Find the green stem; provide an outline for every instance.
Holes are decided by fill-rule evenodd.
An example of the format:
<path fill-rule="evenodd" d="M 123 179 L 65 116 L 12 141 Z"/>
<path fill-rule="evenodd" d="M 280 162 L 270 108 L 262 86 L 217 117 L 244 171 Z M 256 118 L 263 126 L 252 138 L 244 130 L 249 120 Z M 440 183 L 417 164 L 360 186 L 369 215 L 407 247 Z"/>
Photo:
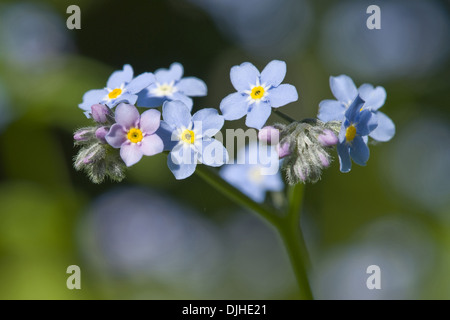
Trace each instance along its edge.
<path fill-rule="evenodd" d="M 296 120 L 285 114 L 276 109 L 273 109 L 273 112 L 285 120 L 290 123 L 296 122 Z"/>
<path fill-rule="evenodd" d="M 303 196 L 303 184 L 300 183 L 290 188 L 289 193 L 289 204 L 288 213 L 277 227 L 278 230 L 288 253 L 300 290 L 300 295 L 301 299 L 309 300 L 313 299 L 313 297 L 309 283 L 307 274 L 310 267 L 310 262 L 307 249 L 300 226 L 300 212 Z"/>
<path fill-rule="evenodd" d="M 196 169 L 197 174 L 208 183 L 237 203 L 246 207 L 257 213 L 268 223 L 277 230 L 285 246 L 300 289 L 300 298 L 309 300 L 313 298 L 307 276 L 307 270 L 309 267 L 309 261 L 307 249 L 300 228 L 300 211 L 303 195 L 303 184 L 298 184 L 290 189 L 289 200 L 289 206 L 287 214 L 283 215 L 273 209 L 255 202 L 243 194 L 238 190 L 219 177 L 216 172 L 204 166 L 199 165 Z"/>

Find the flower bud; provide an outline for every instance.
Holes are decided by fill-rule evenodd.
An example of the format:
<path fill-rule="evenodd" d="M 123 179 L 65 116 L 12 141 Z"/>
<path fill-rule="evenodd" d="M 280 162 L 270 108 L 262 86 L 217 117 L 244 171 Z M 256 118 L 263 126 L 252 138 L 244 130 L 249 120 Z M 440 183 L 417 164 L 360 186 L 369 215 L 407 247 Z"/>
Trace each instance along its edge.
<path fill-rule="evenodd" d="M 338 139 L 337 137 L 332 130 L 328 129 L 324 129 L 322 134 L 319 135 L 317 139 L 322 145 L 327 147 L 336 145 L 338 143 Z"/>
<path fill-rule="evenodd" d="M 263 128 L 258 132 L 258 139 L 263 142 L 270 145 L 271 144 L 277 144 L 279 141 L 279 130 L 275 128 L 272 126 L 267 126 Z"/>
<path fill-rule="evenodd" d="M 97 139 L 101 141 L 103 143 L 107 143 L 105 137 L 109 132 L 109 128 L 104 126 L 101 127 L 100 127 L 95 131 L 95 135 Z"/>
<path fill-rule="evenodd" d="M 324 166 L 322 167 L 328 167 L 330 165 L 330 161 L 329 161 L 328 157 L 326 157 L 323 153 L 319 153 L 319 155 L 318 155 L 322 165 Z"/>
<path fill-rule="evenodd" d="M 289 143 L 287 142 L 286 142 L 282 144 L 277 146 L 278 154 L 279 158 L 281 159 L 291 154 L 290 147 Z"/>
<path fill-rule="evenodd" d="M 90 134 L 90 130 L 85 129 L 81 129 L 77 131 L 76 131 L 73 137 L 75 141 L 85 141 L 89 139 L 88 135 Z"/>
<path fill-rule="evenodd" d="M 104 123 L 108 121 L 107 116 L 110 112 L 109 108 L 107 106 L 100 104 L 96 104 L 91 106 L 91 110 L 92 118 L 98 123 Z"/>

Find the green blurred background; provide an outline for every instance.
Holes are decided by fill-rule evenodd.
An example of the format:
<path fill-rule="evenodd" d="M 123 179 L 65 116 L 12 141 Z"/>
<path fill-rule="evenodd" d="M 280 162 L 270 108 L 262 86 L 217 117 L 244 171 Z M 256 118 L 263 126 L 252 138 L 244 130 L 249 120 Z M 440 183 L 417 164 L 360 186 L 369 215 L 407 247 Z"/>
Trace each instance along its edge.
<path fill-rule="evenodd" d="M 197 76 L 208 84 L 208 96 L 194 99 L 194 110 L 206 107 L 218 108 L 222 98 L 233 91 L 229 78 L 229 68 L 248 60 L 261 69 L 272 59 L 286 60 L 288 68 L 286 82 L 296 85 L 300 100 L 284 107 L 282 111 L 297 119 L 316 116 L 319 101 L 332 98 L 328 83 L 329 75 L 347 74 L 359 85 L 366 83 L 385 86 L 388 96 L 382 111 L 389 115 L 397 125 L 397 134 L 390 142 L 371 146 L 371 156 L 366 167 L 353 166 L 351 173 L 340 174 L 337 160 L 324 174 L 321 181 L 306 188 L 302 226 L 312 258 L 314 272 L 311 276 L 315 296 L 320 299 L 450 299 L 450 209 L 449 28 L 449 1 L 389 1 L 235 0 L 23 1 L 0 1 L 0 299 L 294 299 L 298 297 L 294 278 L 280 241 L 270 228 L 211 188 L 195 175 L 183 181 L 176 181 L 166 165 L 164 156 L 147 157 L 131 168 L 122 183 L 92 184 L 85 175 L 74 170 L 71 161 L 77 151 L 72 140 L 73 131 L 90 123 L 78 107 L 84 92 L 105 86 L 108 76 L 128 62 L 137 74 L 167 67 L 175 61 L 183 64 L 186 76 Z M 381 267 L 382 290 L 368 290 L 366 268 L 373 263 Z M 81 30 L 66 29 L 67 7 L 76 3 L 81 9 Z M 366 8 L 377 3 L 381 9 L 381 30 L 368 30 Z M 66 286 L 68 265 L 78 265 L 81 269 L 81 290 L 69 290 Z M 225 128 L 244 128 L 244 121 L 226 122 Z M 282 121 L 273 114 L 268 122 Z"/>

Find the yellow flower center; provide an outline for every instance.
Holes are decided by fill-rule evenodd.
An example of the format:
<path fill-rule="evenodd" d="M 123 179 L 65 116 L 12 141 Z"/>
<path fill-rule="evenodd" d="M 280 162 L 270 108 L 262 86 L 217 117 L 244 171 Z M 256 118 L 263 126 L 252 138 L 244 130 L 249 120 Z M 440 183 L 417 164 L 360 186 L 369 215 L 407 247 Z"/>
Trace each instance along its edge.
<path fill-rule="evenodd" d="M 356 129 L 354 125 L 352 124 L 346 129 L 346 133 L 345 135 L 346 139 L 348 142 L 352 142 L 356 135 Z"/>
<path fill-rule="evenodd" d="M 123 89 L 117 88 L 115 89 L 110 92 L 109 91 L 108 98 L 110 99 L 114 99 L 118 97 L 122 94 L 122 90 Z"/>
<path fill-rule="evenodd" d="M 186 129 L 182 132 L 181 136 L 181 140 L 187 143 L 192 144 L 194 143 L 195 139 L 195 135 L 193 131 L 188 129 Z"/>
<path fill-rule="evenodd" d="M 258 166 L 251 168 L 248 173 L 248 176 L 251 181 L 257 184 L 261 183 L 263 179 L 263 174 L 262 176 L 261 168 Z"/>
<path fill-rule="evenodd" d="M 258 87 L 254 87 L 251 91 L 251 95 L 250 93 L 252 99 L 261 99 L 263 96 L 265 92 L 264 88 L 261 86 L 256 86 Z"/>
<path fill-rule="evenodd" d="M 171 85 L 167 84 L 164 84 L 160 86 L 159 89 L 160 90 L 162 94 L 166 95 L 172 93 L 172 89 L 173 89 Z"/>
<path fill-rule="evenodd" d="M 127 136 L 128 140 L 132 142 L 133 143 L 137 143 L 141 141 L 142 141 L 143 137 L 142 131 L 140 129 L 136 128 L 132 128 L 128 131 Z"/>

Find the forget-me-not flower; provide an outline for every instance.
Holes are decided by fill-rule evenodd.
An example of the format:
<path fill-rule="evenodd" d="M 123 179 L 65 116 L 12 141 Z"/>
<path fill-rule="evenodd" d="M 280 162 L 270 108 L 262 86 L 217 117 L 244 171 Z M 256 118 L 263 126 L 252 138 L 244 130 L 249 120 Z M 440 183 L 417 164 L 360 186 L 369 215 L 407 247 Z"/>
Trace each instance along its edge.
<path fill-rule="evenodd" d="M 108 144 L 115 148 L 120 148 L 120 155 L 122 159 L 128 167 L 133 165 L 139 161 L 143 155 L 150 156 L 163 152 L 164 146 L 162 139 L 155 133 L 159 127 L 161 114 L 158 110 L 147 110 L 140 115 L 136 107 L 129 104 L 122 103 L 117 106 L 115 113 L 115 117 L 116 123 L 111 127 L 109 132 L 105 137 Z"/>
<path fill-rule="evenodd" d="M 340 172 L 349 172 L 351 169 L 351 158 L 356 163 L 362 166 L 366 164 L 370 154 L 367 144 L 367 136 L 376 129 L 377 125 L 371 118 L 374 117 L 373 113 L 369 110 L 361 110 L 365 102 L 358 94 L 357 96 L 345 112 L 345 118 L 342 124 L 338 137 L 339 141 L 337 145 L 337 149 L 340 163 Z"/>
<path fill-rule="evenodd" d="M 155 82 L 139 94 L 138 105 L 144 107 L 156 107 L 160 106 L 167 100 L 171 101 L 178 100 L 182 101 L 191 111 L 193 104 L 193 100 L 189 97 L 200 96 L 205 96 L 207 93 L 207 86 L 203 81 L 195 77 L 188 77 L 182 78 L 184 72 L 183 67 L 180 63 L 172 63 L 169 69 L 162 68 L 155 71 Z"/>
<path fill-rule="evenodd" d="M 298 94 L 296 88 L 289 84 L 281 84 L 286 74 L 286 63 L 282 61 L 272 60 L 264 69 L 261 74 L 254 65 L 248 62 L 242 63 L 241 65 L 232 67 L 230 73 L 230 78 L 233 85 L 237 92 L 229 95 L 221 101 L 220 108 L 226 120 L 234 120 L 239 119 L 246 115 L 246 126 L 260 129 L 264 126 L 271 113 L 271 108 L 277 108 L 285 105 L 298 99 Z"/>
<path fill-rule="evenodd" d="M 224 123 L 223 116 L 219 115 L 217 110 L 211 108 L 207 108 L 200 110 L 191 117 L 190 108 L 180 101 L 166 101 L 163 105 L 162 111 L 163 119 L 161 126 L 157 133 L 161 136 L 164 142 L 164 150 L 170 150 L 168 157 L 168 166 L 177 180 L 184 179 L 192 175 L 196 169 L 197 161 L 209 166 L 221 166 L 228 161 L 228 153 L 222 143 L 217 140 L 212 138 L 222 127 Z"/>
<path fill-rule="evenodd" d="M 221 168 L 220 173 L 221 177 L 236 188 L 253 200 L 260 203 L 264 201 L 267 191 L 281 191 L 285 187 L 281 177 L 280 171 L 267 170 L 275 162 L 278 169 L 280 161 L 275 146 L 253 143 L 240 150 L 237 157 L 237 162 L 233 164 L 228 164 Z M 256 161 L 251 161 L 253 159 Z"/>
<path fill-rule="evenodd" d="M 144 73 L 134 78 L 133 77 L 133 68 L 127 64 L 123 66 L 123 70 L 115 71 L 108 79 L 106 88 L 102 89 L 96 89 L 86 92 L 83 97 L 83 102 L 78 106 L 85 111 L 85 115 L 90 119 L 91 106 L 95 104 L 102 104 L 106 105 L 110 108 L 113 108 L 120 103 L 128 103 L 134 105 L 138 98 L 137 94 L 145 88 L 151 85 L 155 80 L 153 73 Z"/>
<path fill-rule="evenodd" d="M 386 92 L 384 88 L 380 86 L 374 87 L 369 84 L 364 84 L 357 88 L 351 78 L 345 75 L 341 75 L 336 77 L 330 77 L 330 87 L 333 94 L 337 100 L 324 100 L 319 103 L 319 110 L 318 119 L 325 122 L 336 120 L 337 121 L 344 121 L 346 111 L 358 95 L 362 98 L 365 102 L 361 110 L 368 110 L 372 112 L 374 116 L 371 120 L 379 125 L 374 131 L 370 133 L 370 137 L 378 141 L 388 141 L 395 135 L 395 126 L 390 118 L 378 110 L 383 106 L 386 99 Z"/>

